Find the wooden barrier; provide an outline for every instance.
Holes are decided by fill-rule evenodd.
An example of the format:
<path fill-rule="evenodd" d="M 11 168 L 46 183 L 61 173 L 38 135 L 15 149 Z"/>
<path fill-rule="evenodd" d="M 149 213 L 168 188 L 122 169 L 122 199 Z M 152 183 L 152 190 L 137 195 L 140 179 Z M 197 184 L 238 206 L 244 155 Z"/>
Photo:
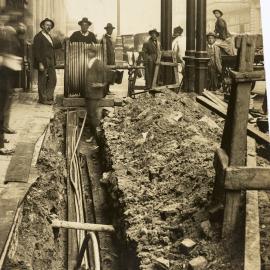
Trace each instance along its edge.
<path fill-rule="evenodd" d="M 214 165 L 216 172 L 215 185 L 213 193 L 213 199 L 217 202 L 225 205 L 224 213 L 223 228 L 222 236 L 228 239 L 233 239 L 238 228 L 240 213 L 241 191 L 244 190 L 270 189 L 270 168 L 261 168 L 253 166 L 246 167 L 247 139 L 247 133 L 249 108 L 251 85 L 252 81 L 260 80 L 265 77 L 263 72 L 253 71 L 254 56 L 256 47 L 262 45 L 262 41 L 261 36 L 255 35 L 244 35 L 236 38 L 236 46 L 238 49 L 238 66 L 237 70 L 231 72 L 231 76 L 233 83 L 231 94 L 228 106 L 227 113 L 222 140 L 221 147 L 216 153 Z"/>

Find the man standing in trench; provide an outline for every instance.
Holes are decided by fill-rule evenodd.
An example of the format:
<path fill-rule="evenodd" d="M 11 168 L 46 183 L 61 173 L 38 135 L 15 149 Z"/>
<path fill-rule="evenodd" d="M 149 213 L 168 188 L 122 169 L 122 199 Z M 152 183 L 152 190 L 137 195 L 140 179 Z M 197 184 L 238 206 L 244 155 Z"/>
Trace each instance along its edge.
<path fill-rule="evenodd" d="M 97 134 L 97 129 L 100 125 L 101 116 L 102 112 L 102 108 L 98 108 L 98 104 L 101 98 L 105 97 L 105 90 L 107 86 L 107 69 L 105 65 L 96 57 L 97 53 L 97 49 L 93 46 L 85 50 L 88 55 L 89 61 L 87 65 L 86 78 L 86 91 L 85 95 L 86 103 L 86 107 L 88 115 L 88 120 L 90 125 L 91 133 L 95 138 Z M 92 135 L 86 142 L 91 142 L 93 139 Z"/>

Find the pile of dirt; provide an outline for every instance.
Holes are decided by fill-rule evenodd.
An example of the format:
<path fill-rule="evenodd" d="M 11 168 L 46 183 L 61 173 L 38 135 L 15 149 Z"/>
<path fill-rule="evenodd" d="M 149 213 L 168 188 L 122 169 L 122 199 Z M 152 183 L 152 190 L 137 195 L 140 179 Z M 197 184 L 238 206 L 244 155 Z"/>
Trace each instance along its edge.
<path fill-rule="evenodd" d="M 38 161 L 37 167 L 39 176 L 36 182 L 32 186 L 27 195 L 24 202 L 22 215 L 12 247 L 8 255 L 6 264 L 4 269 L 20 270 L 45 269 L 49 269 L 60 270 L 65 269 L 66 254 L 65 247 L 66 236 L 64 231 L 53 231 L 50 222 L 51 215 L 56 215 L 61 219 L 66 220 L 66 167 L 64 155 L 64 130 L 63 123 L 65 123 L 64 114 L 58 113 L 50 125 Z"/>
<path fill-rule="evenodd" d="M 103 125 L 105 170 L 113 173 L 104 173 L 103 183 L 107 185 L 115 208 L 118 212 L 115 218 L 117 228 L 128 240 L 136 251 L 141 269 L 187 269 L 190 260 L 199 256 L 205 257 L 208 263 L 208 269 L 236 269 L 231 266 L 231 259 L 227 256 L 220 238 L 218 224 L 210 223 L 207 209 L 211 197 L 214 179 L 213 159 L 215 150 L 219 145 L 222 132 L 223 120 L 214 116 L 208 111 L 195 102 L 195 96 L 188 94 L 176 94 L 172 92 L 158 94 L 154 97 L 148 94 L 142 95 L 134 100 L 128 98 L 124 100 L 125 106 L 107 114 L 103 121 Z M 193 240 L 196 245 L 187 252 L 181 243 L 186 238 Z"/>

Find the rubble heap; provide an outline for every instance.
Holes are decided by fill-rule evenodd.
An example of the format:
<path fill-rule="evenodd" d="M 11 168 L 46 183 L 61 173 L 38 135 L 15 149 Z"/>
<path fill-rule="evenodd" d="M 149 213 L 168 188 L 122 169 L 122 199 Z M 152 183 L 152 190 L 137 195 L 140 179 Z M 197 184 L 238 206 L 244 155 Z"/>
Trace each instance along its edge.
<path fill-rule="evenodd" d="M 105 167 L 108 172 L 103 174 L 103 181 L 109 188 L 115 209 L 121 212 L 116 219 L 118 229 L 124 231 L 128 240 L 134 244 L 140 263 L 140 269 L 205 269 L 206 265 L 210 269 L 232 269 L 229 263 L 230 259 L 225 257 L 225 252 L 215 224 L 209 222 L 208 209 L 213 186 L 214 178 L 213 158 L 215 149 L 219 146 L 222 130 L 223 120 L 213 116 L 196 102 L 193 94 L 176 94 L 172 92 L 160 93 L 154 97 L 148 94 L 141 95 L 135 100 L 128 98 L 124 101 L 125 106 L 107 114 L 103 121 L 104 141 L 106 163 Z"/>

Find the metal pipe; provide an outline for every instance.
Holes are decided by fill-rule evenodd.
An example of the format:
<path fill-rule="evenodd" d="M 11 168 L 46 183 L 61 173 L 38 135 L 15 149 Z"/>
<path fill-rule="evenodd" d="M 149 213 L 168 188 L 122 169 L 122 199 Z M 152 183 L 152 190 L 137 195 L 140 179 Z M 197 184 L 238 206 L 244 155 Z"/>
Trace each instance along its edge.
<path fill-rule="evenodd" d="M 195 69 L 194 59 L 195 57 L 195 46 L 196 18 L 196 4 L 195 0 L 186 0 L 186 48 L 184 60 L 185 60 L 185 68 L 184 85 L 184 89 L 187 91 L 194 91 Z"/>
<path fill-rule="evenodd" d="M 206 49 L 206 0 L 197 0 L 197 21 L 196 42 L 195 64 L 195 89 L 196 93 L 201 94 L 202 94 L 203 90 L 207 87 L 207 80 L 208 62 L 209 60 L 208 55 Z"/>
<path fill-rule="evenodd" d="M 172 0 L 161 0 L 161 46 L 162 50 L 171 50 L 172 48 Z M 161 67 L 162 77 L 163 84 L 167 85 L 173 83 L 172 80 L 172 76 L 173 72 L 171 67 Z"/>

